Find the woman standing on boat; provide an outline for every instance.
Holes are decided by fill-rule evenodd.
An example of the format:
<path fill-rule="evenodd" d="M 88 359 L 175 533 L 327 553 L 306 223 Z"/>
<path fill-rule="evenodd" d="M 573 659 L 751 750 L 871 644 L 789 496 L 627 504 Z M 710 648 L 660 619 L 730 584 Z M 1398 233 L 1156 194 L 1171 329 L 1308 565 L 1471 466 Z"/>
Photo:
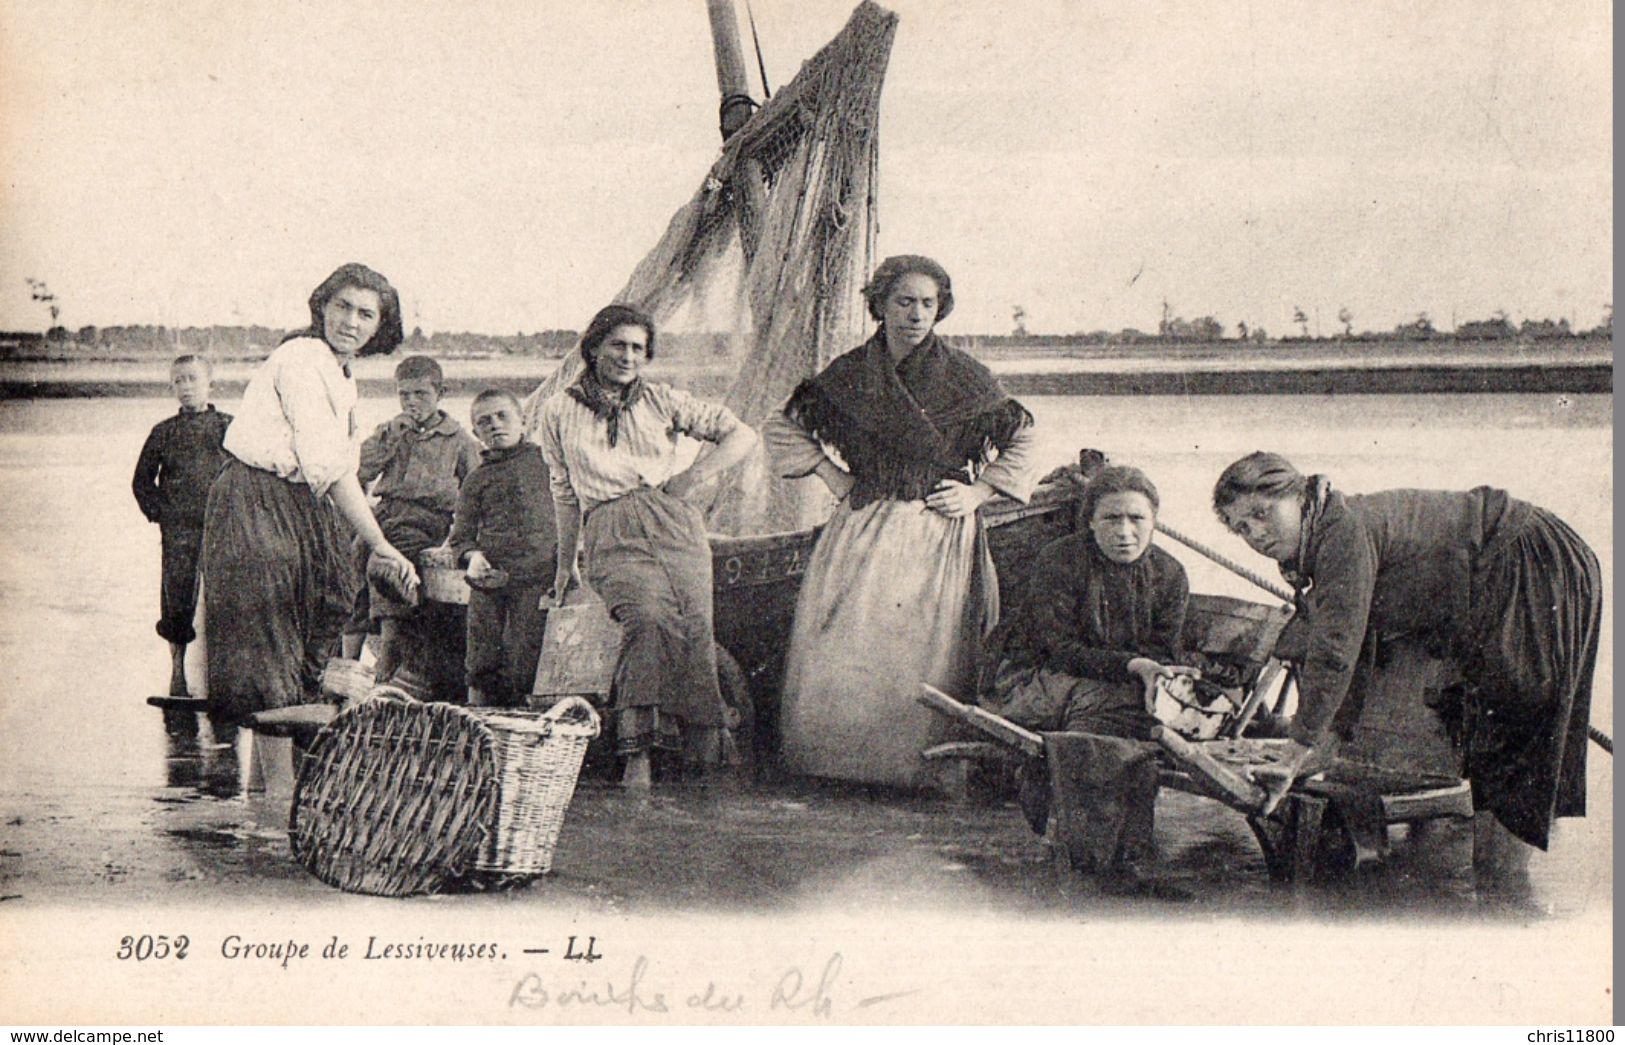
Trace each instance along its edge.
<path fill-rule="evenodd" d="M 310 328 L 283 341 L 252 376 L 223 442 L 230 459 L 209 493 L 204 535 L 203 566 L 210 711 L 225 721 L 238 723 L 254 712 L 313 700 L 326 659 L 334 654 L 354 593 L 348 550 L 350 528 L 380 557 L 398 567 L 406 589 L 418 582 L 412 564 L 384 538 L 359 485 L 354 415 L 358 391 L 348 363 L 357 355 L 388 354 L 403 340 L 398 296 L 384 276 L 353 262 L 337 269 L 309 296 Z"/>
<path fill-rule="evenodd" d="M 1334 491 L 1325 476 L 1304 476 L 1284 457 L 1259 451 L 1228 466 L 1215 485 L 1213 504 L 1224 523 L 1256 551 L 1277 561 L 1295 590 L 1299 613 L 1282 635 L 1277 648 L 1299 663 L 1300 706 L 1291 727 L 1291 756 L 1272 790 L 1284 791 L 1294 777 L 1315 772 L 1351 728 L 1359 708 L 1344 704 L 1358 659 L 1383 635 L 1426 635 L 1460 667 L 1465 683 L 1461 695 L 1459 734 L 1476 809 L 1491 812 L 1514 836 L 1545 849 L 1554 817 L 1584 815 L 1587 729 L 1601 609 L 1601 575 L 1591 549 L 1557 516 L 1487 486 L 1462 493 L 1403 489 L 1355 496 Z"/>
<path fill-rule="evenodd" d="M 998 616 L 996 579 L 976 512 L 996 493 L 1025 501 L 1034 485 L 1029 460 L 1032 415 L 1004 392 L 987 368 L 937 338 L 933 328 L 954 308 L 949 274 L 929 257 L 899 256 L 882 262 L 864 292 L 869 313 L 880 325 L 873 337 L 800 386 L 764 430 L 775 468 L 785 478 L 816 475 L 841 502 L 818 539 L 801 588 L 787 661 L 780 724 L 786 762 L 797 771 L 825 777 L 909 786 L 923 783 L 919 752 L 938 737 L 933 714 L 915 702 L 921 682 L 968 696 L 983 633 Z"/>
<path fill-rule="evenodd" d="M 570 587 L 578 584 L 578 544 L 585 548 L 587 580 L 624 632 L 614 679 L 617 749 L 626 758 L 625 784 L 638 790 L 651 786 L 651 751 L 657 747 L 680 752 L 689 764 L 717 765 L 727 756 L 725 707 L 718 684 L 713 629 L 712 563 L 703 514 L 696 504 L 702 486 L 742 461 L 756 444 L 756 434 L 724 406 L 707 403 L 668 385 L 646 381 L 641 373 L 655 352 L 655 327 L 648 315 L 625 305 L 609 305 L 593 317 L 579 345 L 586 368 L 579 380 L 541 405 L 536 434 L 548 464 L 559 533 L 556 599 L 561 604 Z M 717 444 L 685 470 L 676 468 L 679 434 Z"/>

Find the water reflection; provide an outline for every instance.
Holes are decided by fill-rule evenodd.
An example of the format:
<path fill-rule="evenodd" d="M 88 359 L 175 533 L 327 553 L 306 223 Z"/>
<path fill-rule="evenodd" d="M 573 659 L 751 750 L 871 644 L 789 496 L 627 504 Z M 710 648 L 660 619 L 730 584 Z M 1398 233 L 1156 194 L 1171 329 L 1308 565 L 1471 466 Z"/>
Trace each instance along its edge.
<path fill-rule="evenodd" d="M 143 522 L 128 492 L 129 464 L 153 421 L 174 411 L 166 399 L 8 402 L 0 412 L 0 524 L 8 533 L 7 599 L 32 610 L 0 619 L 0 653 L 31 668 L 12 679 L 4 698 L 8 729 L 0 732 L 0 793 L 10 799 L 2 825 L 15 837 L 0 856 L 31 889 L 79 896 L 96 879 L 108 837 L 136 849 L 161 836 L 165 846 L 140 865 L 146 873 L 258 891 L 265 879 L 303 882 L 304 872 L 287 854 L 288 799 L 243 789 L 249 746 L 190 714 L 158 716 L 141 699 L 163 688 L 169 661 L 149 626 L 160 566 L 157 533 Z M 740 794 L 670 790 L 644 806 L 593 778 L 590 771 L 569 811 L 548 894 L 648 908 L 712 905 L 729 910 L 827 906 L 837 896 L 864 910 L 884 904 L 977 903 L 996 910 L 1069 908 L 1054 889 L 1090 893 L 1082 880 L 1051 886 L 1040 844 L 1014 810 L 870 799 L 784 782 Z M 1353 491 L 1406 485 L 1460 488 L 1482 482 L 1508 487 L 1565 517 L 1612 566 L 1610 396 L 1591 396 L 1559 411 L 1549 396 L 1033 398 L 1042 469 L 1072 459 L 1080 445 L 1104 446 L 1148 470 L 1158 482 L 1168 522 L 1245 558 L 1207 508 L 1213 477 L 1233 458 L 1261 446 L 1301 453 Z M 1193 799 L 1159 807 L 1158 833 L 1167 877 L 1199 894 L 1196 911 L 1319 917 L 1400 912 L 1412 896 L 1420 910 L 1440 910 L 1437 893 L 1473 891 L 1479 913 L 1512 918 L 1589 915 L 1611 904 L 1612 762 L 1599 755 L 1588 766 L 1595 805 L 1588 820 L 1563 822 L 1550 854 L 1535 854 L 1531 865 L 1474 876 L 1448 857 L 1439 871 L 1417 845 L 1396 840 L 1390 863 L 1349 883 L 1285 886 L 1272 882 L 1245 821 L 1217 803 Z M 1246 583 L 1193 556 L 1183 556 L 1194 590 L 1255 598 Z M 357 410 L 363 431 L 397 412 L 394 397 L 370 397 Z M 1598 657 L 1597 690 L 1611 691 L 1611 647 Z M 1594 707 L 1598 727 L 1611 730 L 1612 703 Z M 64 877 L 56 866 L 79 861 L 82 874 Z M 1093 897 L 1076 905 L 1092 912 L 1107 901 Z M 468 416 L 464 398 L 450 405 L 454 416 Z"/>
<path fill-rule="evenodd" d="M 165 735 L 165 782 L 169 788 L 192 789 L 204 796 L 216 798 L 236 798 L 242 791 L 241 768 L 238 756 L 238 729 L 234 726 L 215 724 L 189 711 L 165 710 L 163 716 Z"/>

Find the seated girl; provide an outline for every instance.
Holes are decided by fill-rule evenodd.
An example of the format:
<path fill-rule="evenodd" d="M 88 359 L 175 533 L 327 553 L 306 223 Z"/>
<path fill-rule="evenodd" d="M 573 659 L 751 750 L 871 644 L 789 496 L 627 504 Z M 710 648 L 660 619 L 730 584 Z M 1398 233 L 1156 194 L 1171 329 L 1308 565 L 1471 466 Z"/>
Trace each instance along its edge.
<path fill-rule="evenodd" d="M 1087 830 L 1074 830 L 1062 819 L 1056 833 L 1075 863 L 1092 864 L 1107 872 L 1106 885 L 1159 895 L 1175 892 L 1143 876 L 1154 856 L 1150 831 L 1157 784 L 1153 750 L 1143 743 L 1157 722 L 1150 711 L 1158 678 L 1197 672 L 1177 665 L 1190 587 L 1180 562 L 1151 544 L 1160 497 L 1150 479 L 1135 467 L 1114 466 L 1105 469 L 1088 485 L 1079 508 L 1088 528 L 1047 544 L 1033 566 L 1026 600 L 1008 638 L 983 706 L 1025 728 L 1068 735 L 1046 738 L 1048 778 L 1028 776 L 1023 783 L 1023 805 L 1036 831 L 1043 831 L 1049 818 L 1050 785 L 1082 794 Z M 1115 810 L 1121 819 L 1102 824 L 1106 810 Z"/>
<path fill-rule="evenodd" d="M 1160 496 L 1149 478 L 1137 468 L 1116 465 L 1103 470 L 1085 491 L 1079 509 L 1089 528 L 1055 540 L 1042 549 L 1031 572 L 1027 600 L 1007 642 L 985 706 L 1016 723 L 1034 730 L 1082 732 L 1144 740 L 1156 723 L 1147 707 L 1156 678 L 1195 671 L 1177 665 L 1189 591 L 1185 570 L 1174 557 L 1151 543 Z"/>

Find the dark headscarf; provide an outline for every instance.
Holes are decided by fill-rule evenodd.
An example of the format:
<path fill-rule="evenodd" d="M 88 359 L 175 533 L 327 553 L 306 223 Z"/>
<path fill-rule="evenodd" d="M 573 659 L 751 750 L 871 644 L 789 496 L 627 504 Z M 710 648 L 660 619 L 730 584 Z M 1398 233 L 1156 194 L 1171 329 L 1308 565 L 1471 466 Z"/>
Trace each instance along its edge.
<path fill-rule="evenodd" d="M 622 326 L 638 326 L 647 334 L 647 359 L 654 359 L 656 333 L 652 318 L 641 310 L 629 305 L 617 303 L 605 307 L 594 315 L 580 341 L 579 351 L 586 366 L 581 378 L 567 389 L 568 394 L 591 411 L 596 418 L 606 423 L 608 442 L 611 447 L 617 446 L 619 422 L 622 413 L 632 408 L 643 397 L 645 386 L 641 377 L 620 388 L 608 386 L 597 377 L 595 351 L 613 331 Z"/>

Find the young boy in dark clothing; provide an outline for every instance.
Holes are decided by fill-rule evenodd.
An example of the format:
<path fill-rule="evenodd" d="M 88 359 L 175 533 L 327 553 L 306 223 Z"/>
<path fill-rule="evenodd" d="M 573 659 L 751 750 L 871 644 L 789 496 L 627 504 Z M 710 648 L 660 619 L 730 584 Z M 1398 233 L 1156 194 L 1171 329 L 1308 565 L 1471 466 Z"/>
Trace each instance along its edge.
<path fill-rule="evenodd" d="M 467 562 L 466 576 L 471 589 L 468 611 L 466 663 L 471 705 L 521 706 L 532 684 L 541 648 L 545 615 L 542 605 L 555 579 L 557 531 L 546 464 L 539 446 L 525 440 L 518 401 L 505 391 L 487 390 L 476 396 L 470 413 L 475 433 L 486 447 L 479 466 L 462 485 L 448 545 L 457 563 Z"/>
<path fill-rule="evenodd" d="M 402 413 L 378 426 L 361 447 L 359 479 L 379 500 L 374 513 L 387 540 L 404 554 L 415 559 L 422 551 L 445 541 L 461 484 L 479 465 L 479 447 L 474 438 L 438 406 L 445 386 L 442 369 L 433 358 L 419 355 L 404 358 L 395 370 L 395 385 Z M 417 603 L 403 599 L 391 571 L 382 568 L 358 541 L 355 548 L 359 584 L 355 608 L 344 634 L 344 654 L 358 658 L 366 635 L 376 623 L 381 641 L 375 673 L 380 682 L 389 679 L 400 665 L 403 653 L 400 628 L 418 613 Z"/>
<path fill-rule="evenodd" d="M 161 610 L 156 630 L 171 646 L 170 695 L 184 696 L 188 692 L 184 674 L 185 648 L 195 637 L 193 622 L 197 601 L 198 569 L 208 491 L 227 459 L 222 443 L 232 417 L 208 403 L 212 375 L 208 360 L 196 355 L 181 355 L 171 365 L 171 386 L 181 407 L 177 414 L 155 425 L 142 447 L 132 481 L 133 493 L 145 518 L 160 525 L 162 546 Z"/>

